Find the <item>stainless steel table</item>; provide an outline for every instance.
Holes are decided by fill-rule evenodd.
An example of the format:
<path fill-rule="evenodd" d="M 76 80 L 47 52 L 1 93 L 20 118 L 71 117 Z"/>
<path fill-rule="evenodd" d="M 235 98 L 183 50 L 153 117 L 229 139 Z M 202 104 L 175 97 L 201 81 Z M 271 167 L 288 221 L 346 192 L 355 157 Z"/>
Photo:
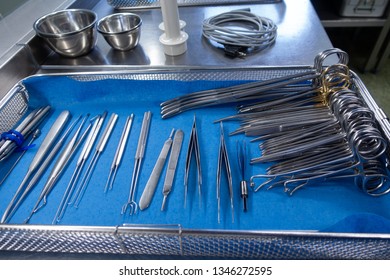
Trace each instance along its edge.
<path fill-rule="evenodd" d="M 99 69 L 103 66 L 117 67 L 130 66 L 162 67 L 169 66 L 200 66 L 204 67 L 213 66 L 235 66 L 239 67 L 273 65 L 286 65 L 290 66 L 301 65 L 312 65 L 315 55 L 327 48 L 333 47 L 321 23 L 309 0 L 287 0 L 274 4 L 252 4 L 179 7 L 180 18 L 188 23 L 185 29 L 189 36 L 187 52 L 182 55 L 173 57 L 165 55 L 162 46 L 159 42 L 160 31 L 158 25 L 163 21 L 160 8 L 138 9 L 132 9 L 131 11 L 140 15 L 143 21 L 141 39 L 139 45 L 133 50 L 126 52 L 115 51 L 106 43 L 103 37 L 99 34 L 97 45 L 91 53 L 83 57 L 75 59 L 63 58 L 56 54 L 52 54 L 42 65 L 42 69 L 48 69 L 90 67 Z M 275 44 L 267 49 L 259 52 L 253 53 L 242 59 L 238 58 L 233 59 L 225 56 L 222 50 L 218 49 L 202 36 L 202 23 L 204 19 L 220 13 L 243 8 L 250 8 L 252 13 L 272 19 L 278 25 L 278 36 Z M 117 11 L 105 1 L 101 1 L 92 9 L 97 13 L 99 18 Z M 73 7 L 80 7 L 77 1 Z"/>
<path fill-rule="evenodd" d="M 284 66 L 312 65 L 315 55 L 324 50 L 333 47 L 312 5 L 310 0 L 285 0 L 275 4 L 260 4 L 255 1 L 251 4 L 179 7 L 180 19 L 187 21 L 186 31 L 189 35 L 188 49 L 185 54 L 174 57 L 166 56 L 159 41 L 161 31 L 157 28 L 163 19 L 159 8 L 140 9 L 131 11 L 139 14 L 143 18 L 142 34 L 140 43 L 135 49 L 128 52 L 120 52 L 112 50 L 99 33 L 97 45 L 93 51 L 87 55 L 76 59 L 64 58 L 50 51 L 41 39 L 37 37 L 32 29 L 33 20 L 30 15 L 44 14 L 48 12 L 48 7 L 55 6 L 54 10 L 60 10 L 68 7 L 93 9 L 97 14 L 99 18 L 117 11 L 104 0 L 75 1 L 69 0 L 56 0 L 55 4 L 48 0 L 34 1 L 30 0 L 24 6 L 0 21 L 1 25 L 0 32 L 7 51 L 1 48 L 0 57 L 0 100 L 9 89 L 22 78 L 35 73 L 69 71 L 96 71 L 113 69 L 140 68 L 152 68 L 189 66 L 194 67 L 223 67 Z M 215 47 L 202 37 L 201 32 L 202 21 L 207 17 L 235 9 L 248 7 L 256 14 L 270 18 L 278 25 L 278 36 L 275 44 L 269 48 L 260 52 L 252 54 L 242 59 L 238 58 L 232 59 L 225 56 L 221 50 Z M 8 34 L 22 34 L 19 40 Z M 32 14 L 31 5 L 36 6 Z M 20 20 L 22 14 L 25 20 Z"/>

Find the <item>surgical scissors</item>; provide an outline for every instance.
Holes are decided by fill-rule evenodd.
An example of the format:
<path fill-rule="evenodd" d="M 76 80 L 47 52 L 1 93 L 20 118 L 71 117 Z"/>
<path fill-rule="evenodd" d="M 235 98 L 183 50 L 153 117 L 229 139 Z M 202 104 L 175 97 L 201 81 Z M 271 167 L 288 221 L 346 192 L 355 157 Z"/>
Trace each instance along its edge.
<path fill-rule="evenodd" d="M 185 164 L 184 185 L 184 208 L 186 208 L 188 191 L 188 181 L 192 155 L 194 153 L 197 168 L 198 188 L 199 203 L 199 207 L 201 207 L 202 198 L 201 193 L 202 195 L 202 176 L 201 159 L 199 142 L 195 115 L 194 115 L 189 142 L 186 158 Z"/>
<path fill-rule="evenodd" d="M 160 104 L 162 118 L 166 118 L 171 117 L 187 110 L 209 106 L 253 100 L 268 100 L 271 93 L 280 97 L 280 91 L 288 93 L 291 89 L 296 92 L 297 87 L 302 88 L 302 84 L 306 82 L 306 88 L 302 91 L 320 88 L 320 80 L 325 79 L 327 83 L 333 85 L 337 82 L 340 83 L 340 75 L 333 75 L 334 71 L 331 71 L 336 67 L 328 69 L 326 75 L 321 75 L 323 72 L 324 61 L 331 55 L 337 55 L 339 60 L 339 65 L 345 65 L 348 61 L 348 55 L 339 49 L 334 48 L 322 52 L 315 57 L 314 64 L 314 69 L 288 75 L 267 80 L 251 82 L 223 88 L 206 90 L 183 95 L 164 102 Z M 349 74 L 343 72 L 344 77 Z M 340 66 L 337 69 L 345 69 Z M 340 71 L 335 72 L 340 74 Z"/>
<path fill-rule="evenodd" d="M 127 202 L 123 206 L 121 212 L 122 215 L 126 213 L 126 212 L 129 207 L 130 215 L 136 214 L 138 206 L 135 200 L 135 192 L 138 180 L 139 175 L 141 170 L 142 162 L 146 148 L 146 145 L 148 137 L 152 113 L 149 111 L 144 113 L 144 115 L 140 133 L 136 152 L 135 156 L 135 160 L 130 189 L 128 198 Z"/>

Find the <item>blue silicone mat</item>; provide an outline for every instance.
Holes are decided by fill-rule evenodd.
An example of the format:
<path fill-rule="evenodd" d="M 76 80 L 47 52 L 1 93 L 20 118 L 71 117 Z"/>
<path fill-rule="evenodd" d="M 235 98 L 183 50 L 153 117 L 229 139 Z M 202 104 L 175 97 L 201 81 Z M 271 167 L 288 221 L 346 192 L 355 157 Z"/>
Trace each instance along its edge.
<path fill-rule="evenodd" d="M 221 189 L 221 224 L 217 223 L 216 175 L 220 126 L 213 121 L 235 113 L 234 105 L 220 106 L 193 110 L 165 120 L 160 118 L 160 103 L 176 96 L 200 90 L 226 86 L 237 84 L 237 81 L 202 81 L 148 80 L 108 79 L 93 81 L 81 81 L 65 76 L 33 76 L 23 82 L 30 96 L 30 109 L 49 104 L 54 109 L 42 129 L 43 137 L 48 130 L 62 110 L 70 110 L 73 120 L 79 116 L 89 113 L 93 116 L 107 110 L 108 114 L 103 129 L 112 113 L 117 113 L 119 118 L 107 145 L 99 159 L 79 208 L 69 207 L 60 224 L 65 225 L 98 226 L 115 226 L 125 224 L 149 225 L 178 224 L 190 229 L 284 230 L 312 230 L 366 232 L 390 232 L 387 222 L 390 217 L 390 195 L 375 198 L 363 193 L 353 184 L 353 180 L 337 180 L 310 185 L 298 191 L 292 196 L 287 195 L 282 188 L 275 188 L 269 191 L 249 192 L 249 211 L 244 213 L 239 191 L 239 174 L 236 145 L 237 141 L 246 141 L 249 155 L 248 159 L 259 156 L 258 142 L 250 143 L 250 139 L 241 135 L 227 137 L 228 133 L 236 129 L 239 124 L 234 122 L 224 122 L 226 141 L 232 169 L 234 188 L 234 224 L 232 222 L 230 205 L 226 180 L 223 179 Z M 162 187 L 166 169 L 165 166 L 150 207 L 133 215 L 121 215 L 121 208 L 128 198 L 136 148 L 144 112 L 152 111 L 152 118 L 145 156 L 135 196 L 138 201 L 163 145 L 173 128 L 183 130 L 184 138 L 173 189 L 168 199 L 165 212 L 160 211 L 162 200 Z M 191 164 L 188 200 L 184 209 L 184 167 L 190 133 L 194 115 L 196 115 L 200 146 L 203 175 L 202 195 L 200 206 L 197 188 L 195 161 Z M 32 217 L 30 224 L 51 224 L 58 205 L 73 172 L 80 149 L 56 186 L 48 197 L 47 205 Z M 103 191 L 119 139 L 127 116 L 133 113 L 135 117 L 123 160 L 118 172 L 113 190 L 105 194 Z M 0 213 L 3 213 L 26 172 L 36 149 L 30 149 L 15 170 L 0 189 Z M 9 223 L 22 223 L 32 209 L 48 175 L 47 171 L 39 183 L 33 190 L 12 218 Z M 247 165 L 247 179 L 253 174 L 264 174 L 267 166 L 262 164 L 251 166 Z M 40 143 L 44 137 L 35 142 Z"/>

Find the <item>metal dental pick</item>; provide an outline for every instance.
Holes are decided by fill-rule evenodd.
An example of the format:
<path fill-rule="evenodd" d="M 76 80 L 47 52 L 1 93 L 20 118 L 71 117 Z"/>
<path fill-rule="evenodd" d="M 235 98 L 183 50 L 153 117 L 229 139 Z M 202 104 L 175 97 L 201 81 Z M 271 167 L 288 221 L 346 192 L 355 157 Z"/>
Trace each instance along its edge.
<path fill-rule="evenodd" d="M 109 174 L 104 190 L 104 192 L 107 192 L 107 190 L 112 190 L 113 186 L 116 176 L 117 171 L 122 160 L 126 145 L 131 128 L 134 116 L 132 113 L 131 115 L 127 117 L 125 125 L 123 129 L 115 155 L 112 163 L 111 166 Z"/>

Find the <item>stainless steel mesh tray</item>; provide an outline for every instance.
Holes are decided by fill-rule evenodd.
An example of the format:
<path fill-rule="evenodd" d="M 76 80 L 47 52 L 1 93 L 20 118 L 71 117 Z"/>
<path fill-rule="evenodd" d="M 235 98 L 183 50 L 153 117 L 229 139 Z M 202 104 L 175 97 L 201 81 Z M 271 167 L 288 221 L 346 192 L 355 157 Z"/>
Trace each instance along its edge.
<path fill-rule="evenodd" d="M 46 252 L 116 254 L 191 256 L 200 256 L 230 258 L 296 259 L 390 259 L 390 234 L 334 233 L 298 230 L 280 230 L 276 231 L 258 230 L 199 229 L 185 228 L 180 225 L 129 225 L 107 226 L 63 226 L 4 224 L 0 227 L 0 250 L 26 252 Z M 70 78 L 79 81 L 95 81 L 108 79 L 127 80 L 164 80 L 177 79 L 183 81 L 206 80 L 236 80 L 267 79 L 305 71 L 311 67 L 267 67 L 269 68 L 237 69 L 214 69 L 206 70 L 198 69 L 154 71 L 92 73 L 68 74 Z M 0 102 L 1 131 L 11 128 L 28 108 L 29 94 L 25 91 L 22 80 Z M 362 98 L 375 113 L 378 121 L 388 138 L 389 125 L 385 115 L 372 99 L 364 85 L 356 75 L 355 84 L 362 94 Z"/>
<path fill-rule="evenodd" d="M 253 1 L 247 0 L 178 0 L 178 6 L 191 6 L 214 5 L 222 5 L 245 4 L 249 3 L 253 4 L 272 4 L 277 3 L 283 0 L 257 0 Z M 159 0 L 107 0 L 108 4 L 117 9 L 132 9 L 151 8 L 155 8 L 160 7 Z"/>

